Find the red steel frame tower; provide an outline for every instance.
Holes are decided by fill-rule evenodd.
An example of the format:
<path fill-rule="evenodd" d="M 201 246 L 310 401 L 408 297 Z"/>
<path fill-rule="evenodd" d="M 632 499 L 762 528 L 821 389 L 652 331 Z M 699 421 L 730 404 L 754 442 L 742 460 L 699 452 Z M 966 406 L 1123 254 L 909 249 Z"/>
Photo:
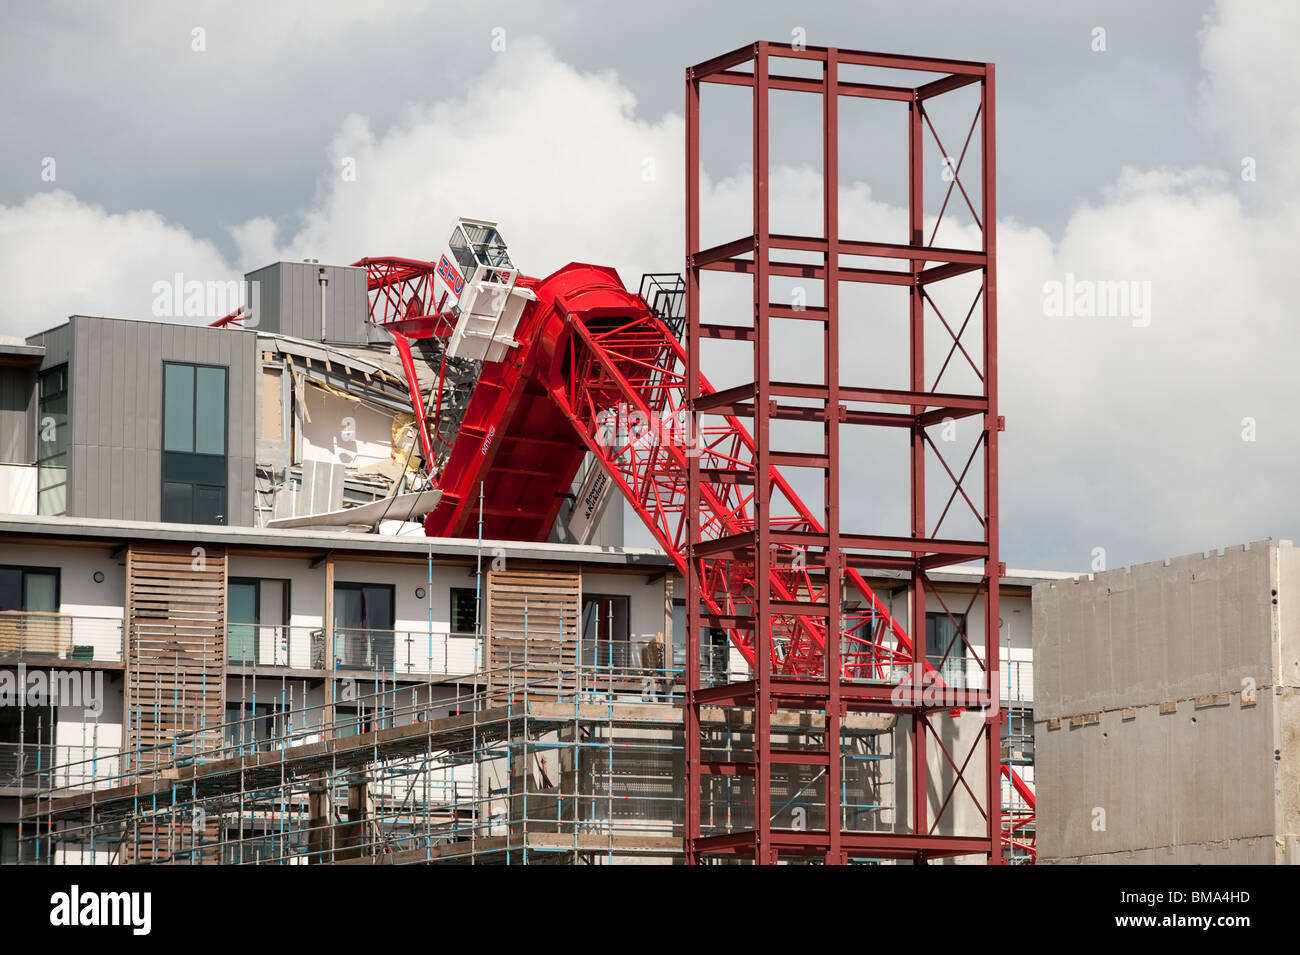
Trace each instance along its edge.
<path fill-rule="evenodd" d="M 693 427 L 703 430 L 702 416 L 735 416 L 752 420 L 753 459 L 718 468 L 691 457 L 687 484 L 686 861 L 749 857 L 762 865 L 796 857 L 838 864 L 862 857 L 918 861 L 978 853 L 999 864 L 1002 860 L 999 670 L 998 438 L 995 243 L 994 66 L 990 64 L 758 42 L 686 70 L 686 244 L 687 406 Z M 904 239 L 854 235 L 839 210 L 840 104 L 846 96 L 898 102 L 907 115 L 909 229 Z M 753 96 L 753 234 L 701 249 L 701 89 L 706 83 L 749 87 Z M 770 94 L 776 90 L 798 91 L 819 102 L 823 135 L 823 235 L 772 234 L 769 148 Z M 842 526 L 841 428 L 902 428 L 909 434 L 910 535 L 885 536 Z M 908 745 L 894 772 L 908 775 L 908 804 L 895 809 L 907 825 L 883 832 L 847 827 L 841 801 L 841 725 L 853 712 L 895 716 Z M 909 319 L 908 389 L 881 388 L 856 380 L 840 356 L 840 289 L 848 281 L 906 287 Z M 844 657 L 845 605 L 860 571 L 901 573 L 907 594 L 910 647 L 889 679 L 863 679 Z M 978 666 L 978 676 L 944 688 L 940 700 L 898 691 L 937 683 L 926 650 L 926 600 L 938 599 Z M 826 779 L 824 828 L 774 826 L 771 777 L 794 766 L 815 768 Z M 805 319 L 810 334 L 822 334 L 824 365 L 821 384 L 784 383 L 767 334 L 773 319 Z M 701 627 L 750 632 L 755 650 L 752 679 L 705 687 L 700 667 Z M 792 528 L 773 511 L 773 482 L 755 476 L 803 467 L 821 475 L 825 494 L 821 526 Z M 700 280 L 707 271 L 743 273 L 753 277 L 753 326 L 713 325 L 701 315 Z M 933 589 L 926 574 L 938 567 L 974 561 L 984 568 L 968 609 L 983 601 L 984 649 L 974 648 L 963 621 Z M 752 497 L 753 529 L 714 538 L 702 533 L 701 480 L 743 485 Z M 752 777 L 752 821 L 720 832 L 702 830 L 702 788 L 720 777 Z M 701 387 L 701 342 L 747 340 L 753 348 L 753 380 L 718 392 Z M 978 102 L 960 157 L 945 152 L 929 110 L 935 97 L 977 84 Z M 752 713 L 752 751 L 714 759 L 701 749 L 702 712 Z M 824 666 L 794 675 L 773 661 L 773 637 L 799 628 L 801 619 L 824 634 Z M 784 748 L 772 743 L 773 716 L 783 710 L 817 713 L 823 746 Z M 939 426 L 968 417 L 979 421 L 980 432 L 964 469 L 949 464 L 930 432 Z M 795 552 L 823 577 L 824 589 L 796 599 L 773 593 L 773 573 Z M 823 422 L 821 453 L 799 453 L 772 447 L 772 421 L 811 419 Z M 932 244 L 950 202 L 964 201 L 981 236 L 977 246 L 950 249 Z M 981 281 L 961 327 L 940 311 L 933 294 L 938 284 L 974 272 Z M 824 304 L 800 309 L 772 301 L 771 279 L 793 276 L 821 284 Z M 943 206 L 927 222 L 923 168 L 927 141 L 947 157 Z M 984 815 L 979 830 L 946 835 L 938 820 L 961 789 Z M 720 569 L 751 582 L 721 612 L 701 599 Z M 937 463 L 954 487 L 937 521 L 926 510 L 927 467 Z M 959 393 L 940 389 L 944 371 L 958 350 L 975 371 L 979 387 Z M 960 494 L 981 530 L 964 538 L 938 536 L 942 523 Z M 943 328 L 952 339 L 943 368 L 926 368 L 926 329 Z M 904 72 L 917 82 L 903 85 L 855 81 L 865 68 Z M 968 155 L 978 157 L 980 184 L 975 202 L 960 176 Z M 962 342 L 967 328 L 983 331 L 976 362 Z M 965 713 L 966 736 L 941 731 L 944 722 Z M 947 775 L 953 785 L 932 797 L 937 778 Z M 963 486 L 975 475 L 983 480 L 973 497 Z M 779 64 L 802 60 L 803 67 L 782 73 Z M 981 721 L 968 751 L 971 720 Z"/>

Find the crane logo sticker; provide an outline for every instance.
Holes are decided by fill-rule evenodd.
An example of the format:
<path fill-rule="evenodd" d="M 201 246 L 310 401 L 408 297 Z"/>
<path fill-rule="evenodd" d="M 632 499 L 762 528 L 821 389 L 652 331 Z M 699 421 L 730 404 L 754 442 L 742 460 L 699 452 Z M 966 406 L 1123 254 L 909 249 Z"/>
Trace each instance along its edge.
<path fill-rule="evenodd" d="M 568 522 L 568 530 L 574 542 L 580 544 L 590 543 L 595 526 L 602 513 L 613 486 L 611 479 L 603 467 L 593 466 L 584 479 L 575 498 L 574 508 Z"/>
<path fill-rule="evenodd" d="M 489 427 L 489 429 L 481 448 L 480 455 L 486 455 L 490 447 L 495 435 L 495 425 Z"/>
<path fill-rule="evenodd" d="M 441 255 L 436 271 L 437 275 L 442 278 L 454 295 L 459 297 L 464 287 L 464 279 L 445 255 Z"/>

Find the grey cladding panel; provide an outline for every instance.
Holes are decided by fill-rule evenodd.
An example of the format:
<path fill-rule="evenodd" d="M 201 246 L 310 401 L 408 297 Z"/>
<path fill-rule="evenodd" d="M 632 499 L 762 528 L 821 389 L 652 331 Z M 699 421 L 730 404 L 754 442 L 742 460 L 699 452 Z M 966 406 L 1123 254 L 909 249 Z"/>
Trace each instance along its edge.
<path fill-rule="evenodd" d="M 32 464 L 34 451 L 35 393 L 36 374 L 31 367 L 0 366 L 0 463 L 19 464 Z"/>
<path fill-rule="evenodd" d="M 320 271 L 324 267 L 327 282 L 326 335 L 329 341 L 341 344 L 363 344 L 372 340 L 387 341 L 386 336 L 376 340 L 366 324 L 368 313 L 365 269 L 348 266 L 322 266 L 314 263 L 280 262 L 247 274 L 247 280 L 259 282 L 259 301 L 263 316 L 258 326 L 261 331 L 282 334 L 310 341 L 321 341 L 322 315 Z"/>
<path fill-rule="evenodd" d="M 40 368 L 44 370 L 64 363 L 68 361 L 71 348 L 71 322 L 30 337 L 26 340 L 30 344 L 42 345 L 45 349 Z"/>
<path fill-rule="evenodd" d="M 246 280 L 257 283 L 257 330 L 280 334 L 281 289 L 279 265 L 275 264 L 246 274 Z"/>
<path fill-rule="evenodd" d="M 225 366 L 228 370 L 227 445 L 228 465 L 228 523 L 251 525 L 253 510 L 253 463 L 255 434 L 253 388 L 257 386 L 256 335 L 250 331 L 111 319 L 75 317 L 72 322 L 73 355 L 70 366 L 69 516 L 156 521 L 161 517 L 162 366 L 166 360 Z"/>

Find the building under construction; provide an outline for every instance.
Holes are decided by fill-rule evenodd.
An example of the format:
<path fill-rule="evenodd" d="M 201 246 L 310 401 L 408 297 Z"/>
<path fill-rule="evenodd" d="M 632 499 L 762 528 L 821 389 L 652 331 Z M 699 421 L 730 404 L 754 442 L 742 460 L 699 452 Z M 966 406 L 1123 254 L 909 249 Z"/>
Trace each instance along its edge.
<path fill-rule="evenodd" d="M 573 263 L 542 279 L 518 269 L 495 221 L 459 219 L 438 259 L 367 257 L 349 266 L 280 262 L 248 275 L 245 302 L 205 327 L 81 317 L 3 350 L 6 511 L 0 530 L 0 651 L 22 702 L 6 738 L 5 825 L 22 860 L 122 863 L 869 862 L 1034 860 L 1029 578 L 1005 571 L 998 547 L 994 70 L 991 64 L 756 43 L 686 71 L 686 259 L 683 272 L 646 276 L 633 292 L 610 267 Z M 904 234 L 870 235 L 840 215 L 842 110 L 864 100 L 896 111 L 909 200 Z M 771 116 L 791 96 L 821 126 L 821 228 L 799 235 L 772 221 Z M 711 112 L 749 109 L 753 220 L 733 233 L 701 209 L 701 153 Z M 859 355 L 863 311 L 848 304 L 862 288 L 896 307 L 898 354 Z M 897 502 L 864 501 L 866 485 L 897 474 Z M 654 547 L 625 548 L 624 520 L 643 525 Z M 940 188 L 922 171 L 946 167 Z"/>

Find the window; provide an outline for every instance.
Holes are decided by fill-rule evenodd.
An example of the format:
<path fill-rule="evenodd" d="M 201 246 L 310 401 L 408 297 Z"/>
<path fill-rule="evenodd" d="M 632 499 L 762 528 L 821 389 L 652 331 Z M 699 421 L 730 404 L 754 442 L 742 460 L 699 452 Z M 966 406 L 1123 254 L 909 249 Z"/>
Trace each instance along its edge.
<path fill-rule="evenodd" d="M 584 595 L 582 610 L 583 663 L 606 666 L 625 667 L 635 665 L 631 659 L 629 636 L 629 598 L 624 595 Z"/>
<path fill-rule="evenodd" d="M 227 639 L 227 657 L 231 662 L 252 663 L 257 660 L 256 641 L 258 618 L 258 581 L 231 579 L 228 584 L 227 605 L 228 630 Z"/>
<path fill-rule="evenodd" d="M 226 704 L 225 719 L 225 746 L 236 752 L 247 752 L 255 750 L 269 750 L 279 728 L 276 708 L 268 703 L 235 702 Z"/>
<path fill-rule="evenodd" d="M 278 860 L 281 856 L 280 847 L 283 840 L 276 831 L 250 827 L 243 829 L 227 829 L 221 847 L 221 864 L 226 865 L 261 863 Z"/>
<path fill-rule="evenodd" d="M 704 687 L 726 682 L 728 678 L 730 654 L 730 640 L 725 630 L 717 628 L 704 628 L 700 643 L 700 671 Z M 673 603 L 673 653 L 671 666 L 675 670 L 684 672 L 686 656 L 686 600 L 677 597 Z"/>
<path fill-rule="evenodd" d="M 946 611 L 926 613 L 926 656 L 930 663 L 938 672 L 944 683 L 963 689 L 966 685 L 966 668 L 967 648 L 963 637 L 966 627 L 966 618 L 964 614 L 950 616 Z"/>
<path fill-rule="evenodd" d="M 50 568 L 31 568 L 0 566 L 0 611 L 57 612 L 59 607 L 59 570 Z"/>
<path fill-rule="evenodd" d="M 21 843 L 19 837 L 19 827 L 17 823 L 0 823 L 0 865 L 13 865 L 52 864 L 54 854 L 50 849 L 50 840 L 43 840 L 36 844 L 31 841 Z M 27 839 L 31 840 L 33 836 L 32 827 L 28 828 Z"/>
<path fill-rule="evenodd" d="M 18 840 L 18 829 L 17 824 L 0 824 L 0 865 L 17 865 L 19 861 Z"/>
<path fill-rule="evenodd" d="M 335 707 L 335 724 L 338 737 L 344 738 L 366 733 L 372 731 L 372 712 L 371 708 L 352 705 L 340 705 Z"/>
<path fill-rule="evenodd" d="M 53 745 L 56 738 L 58 707 L 47 704 L 35 706 L 0 706 L 0 787 L 50 785 L 48 770 L 54 761 Z"/>
<path fill-rule="evenodd" d="M 289 581 L 278 579 L 231 578 L 228 585 L 227 602 L 227 659 L 234 663 L 269 665 L 288 665 L 289 607 Z"/>
<path fill-rule="evenodd" d="M 389 669 L 393 666 L 394 643 L 394 586 L 381 584 L 335 583 L 334 602 L 335 659 L 337 667 L 359 669 Z"/>
<path fill-rule="evenodd" d="M 451 631 L 454 635 L 469 636 L 475 635 L 477 631 L 477 609 L 478 597 L 475 588 L 452 588 L 450 594 L 450 611 Z"/>
<path fill-rule="evenodd" d="M 226 524 L 227 456 L 227 368 L 175 363 L 164 363 L 162 485 L 162 521 L 207 524 Z"/>
<path fill-rule="evenodd" d="M 63 515 L 66 511 L 66 487 L 68 424 L 67 409 L 68 405 L 67 372 L 68 365 L 64 364 L 41 372 L 38 381 L 37 441 L 36 459 L 38 483 L 38 515 Z"/>

